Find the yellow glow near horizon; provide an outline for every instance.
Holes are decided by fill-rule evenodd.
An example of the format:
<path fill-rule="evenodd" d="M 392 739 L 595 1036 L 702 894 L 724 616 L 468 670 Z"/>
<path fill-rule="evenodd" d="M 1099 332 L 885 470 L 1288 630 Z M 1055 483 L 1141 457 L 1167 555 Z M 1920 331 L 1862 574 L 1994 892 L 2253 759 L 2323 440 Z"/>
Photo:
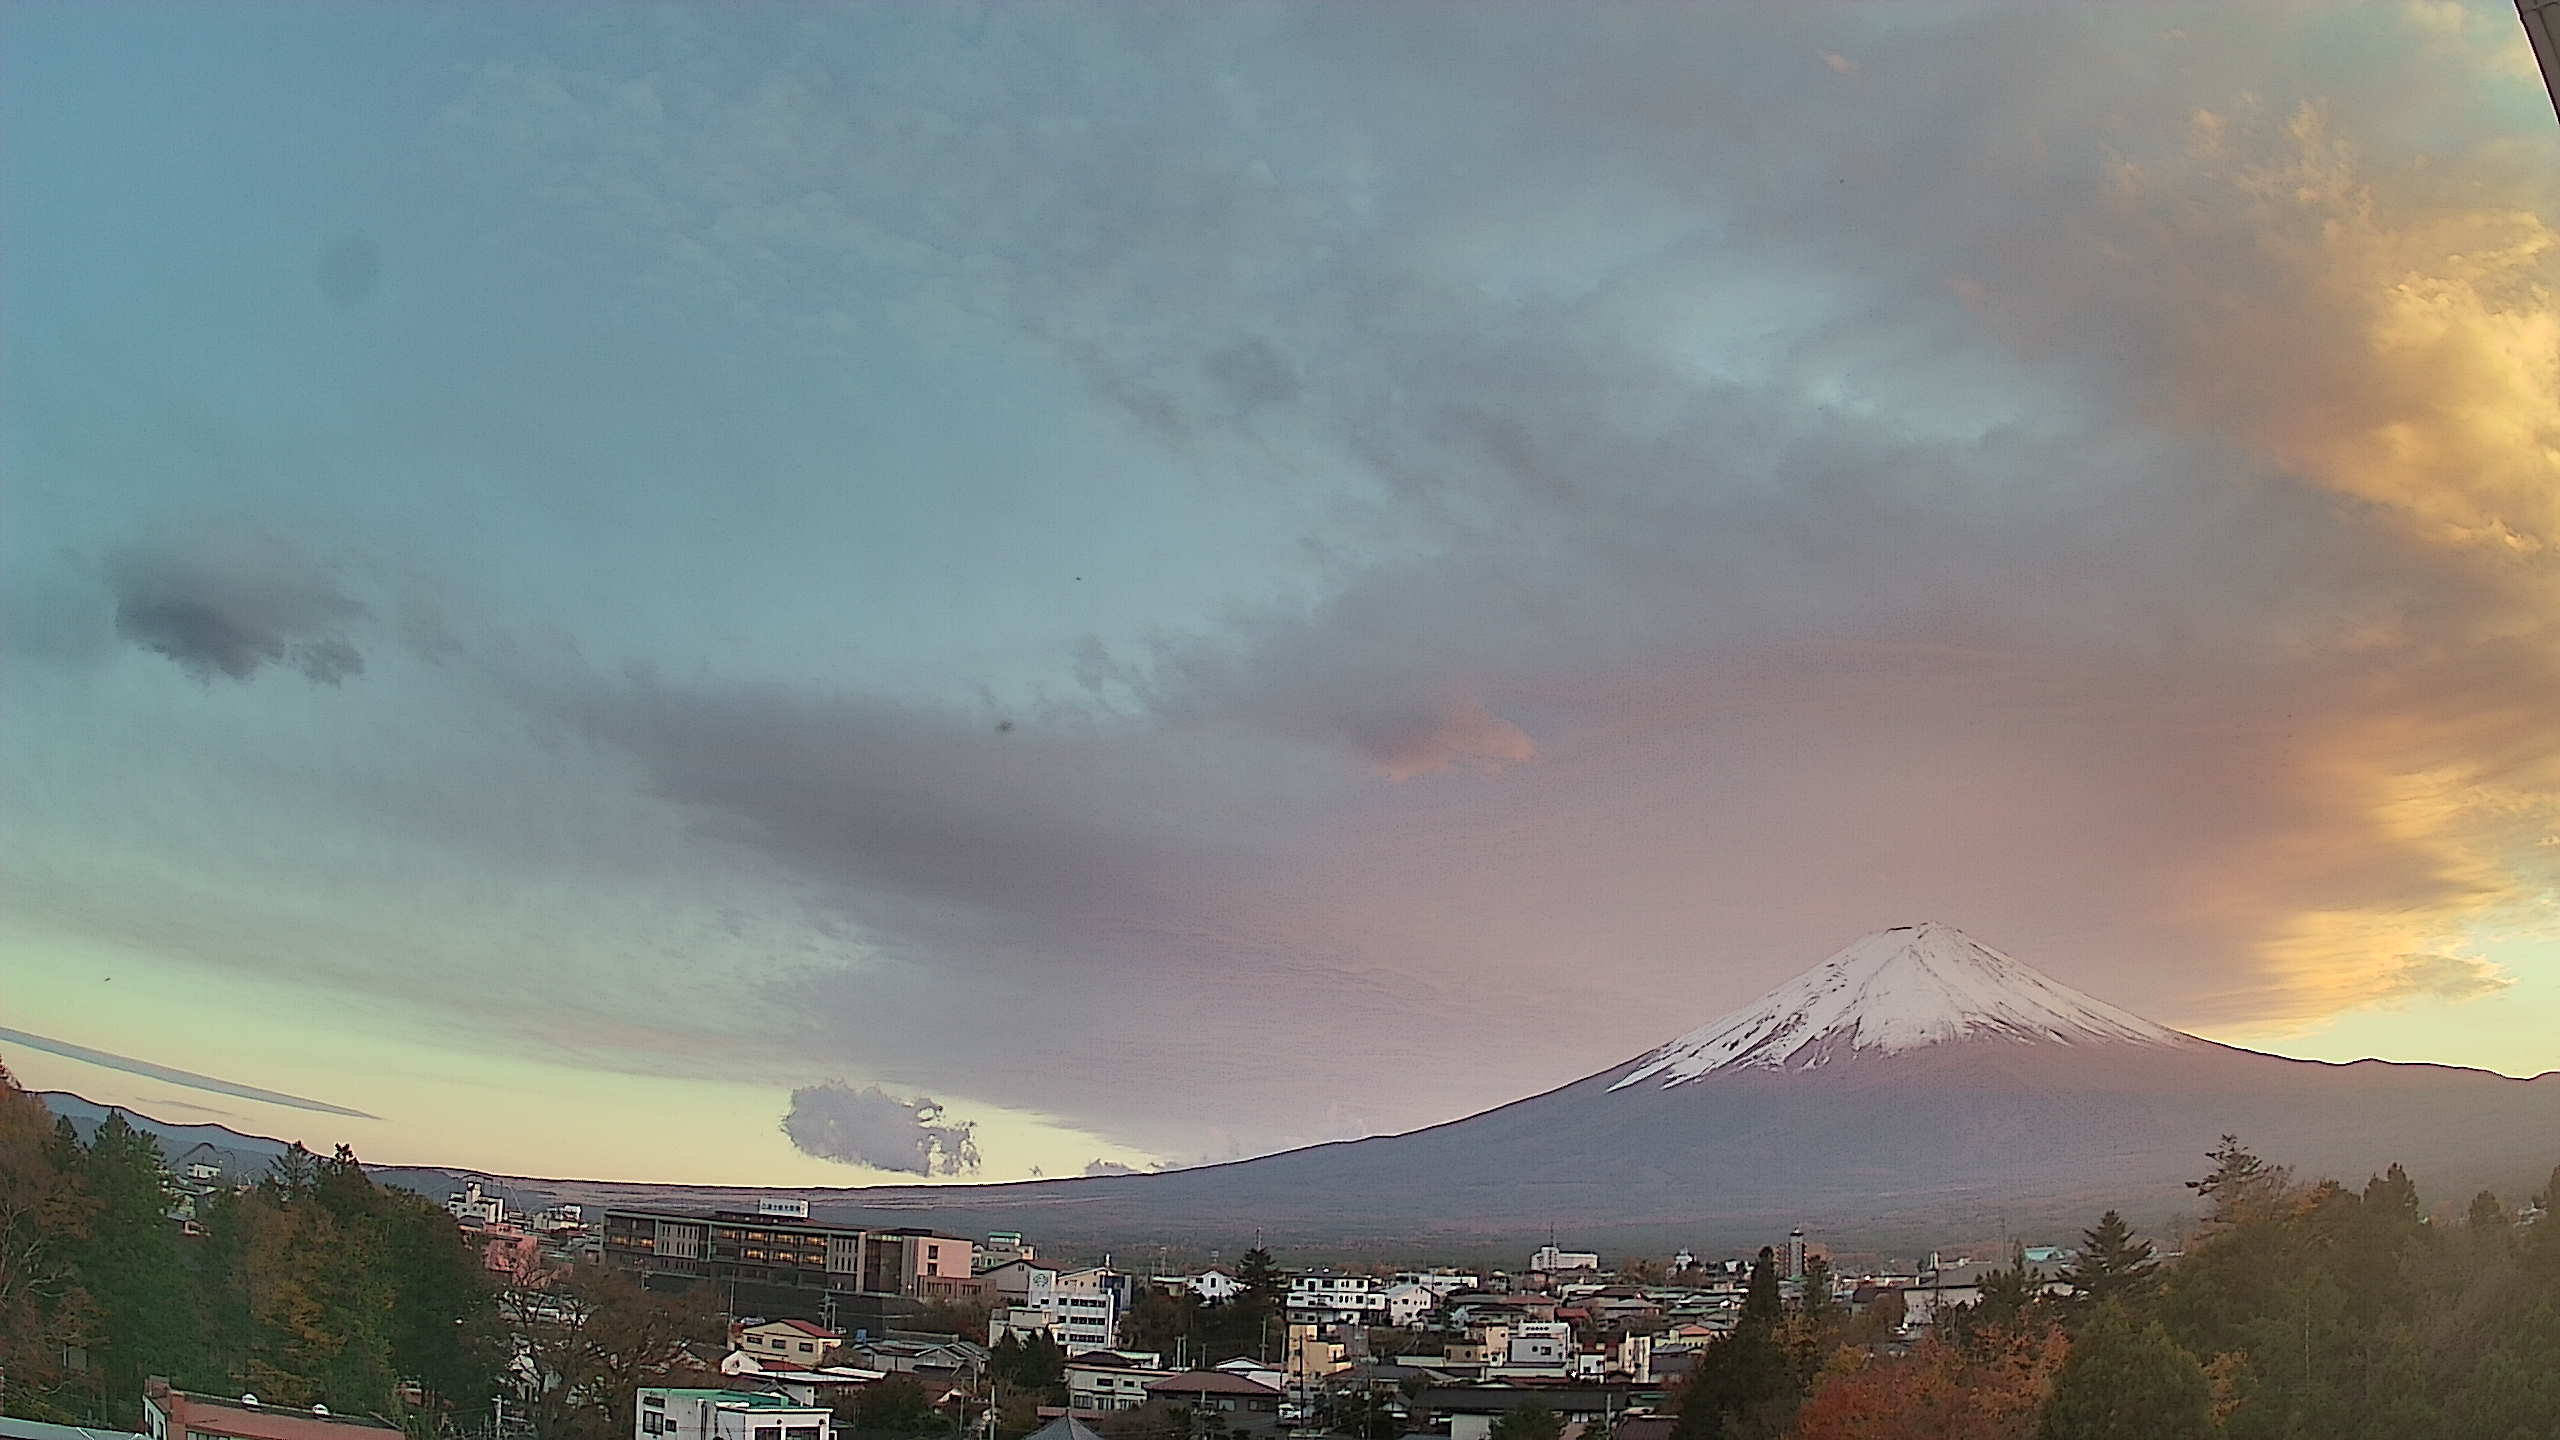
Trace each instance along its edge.
<path fill-rule="evenodd" d="M 13 1029 L 369 1112 L 380 1119 L 343 1117 L 208 1092 L 18 1045 L 0 1046 L 0 1056 L 26 1089 L 62 1089 L 173 1123 L 216 1123 L 325 1150 L 345 1142 L 371 1163 L 440 1166 L 536 1177 L 708 1184 L 827 1186 L 920 1183 L 923 1176 L 825 1161 L 797 1150 L 778 1128 L 790 1099 L 787 1085 L 636 1075 L 474 1050 L 404 1026 L 399 1016 L 355 1005 L 324 1009 L 312 993 L 205 972 L 90 943 L 0 934 L 0 970 L 9 973 L 5 1017 Z M 949 1115 L 974 1123 L 985 1168 L 960 1180 L 986 1181 L 1079 1174 L 1095 1158 L 1143 1167 L 1154 1158 L 1036 1115 L 952 1099 Z"/>

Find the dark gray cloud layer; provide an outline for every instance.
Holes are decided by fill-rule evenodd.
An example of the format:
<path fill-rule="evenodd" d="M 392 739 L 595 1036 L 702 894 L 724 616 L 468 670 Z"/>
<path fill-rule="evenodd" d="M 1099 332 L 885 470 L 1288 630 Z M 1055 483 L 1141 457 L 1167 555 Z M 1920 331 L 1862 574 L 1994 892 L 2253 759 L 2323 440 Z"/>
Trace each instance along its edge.
<path fill-rule="evenodd" d="M 201 680 L 247 681 L 268 665 L 287 664 L 314 682 L 335 685 L 364 671 L 364 657 L 349 635 L 350 627 L 367 616 L 367 607 L 344 590 L 335 574 L 287 543 L 269 536 L 234 535 L 121 549 L 108 557 L 103 571 L 114 602 L 114 632 L 126 642 L 165 657 Z"/>
<path fill-rule="evenodd" d="M 834 1082 L 797 1088 L 781 1127 L 794 1145 L 806 1154 L 885 1170 L 929 1176 L 961 1175 L 976 1171 L 981 1163 L 971 1122 L 945 1122 L 940 1102 L 924 1097 L 901 1097 L 875 1086 L 856 1087 Z"/>

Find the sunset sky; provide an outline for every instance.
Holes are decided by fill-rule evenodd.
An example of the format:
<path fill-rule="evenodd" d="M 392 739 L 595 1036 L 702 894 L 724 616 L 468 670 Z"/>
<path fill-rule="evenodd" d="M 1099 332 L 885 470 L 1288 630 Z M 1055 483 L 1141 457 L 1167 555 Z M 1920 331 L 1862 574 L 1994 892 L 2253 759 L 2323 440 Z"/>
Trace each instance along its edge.
<path fill-rule="evenodd" d="M 611 1178 L 840 1183 L 1186 1163 L 1437 1121 L 1599 1070 L 1740 1004 L 1875 927 L 1937 918 L 2160 1022 L 2288 1054 L 2560 1069 L 2560 134 L 2508 0 L 2361 6 L 588 6 L 11 5 L 0 17 L 0 1057 L 26 1084 L 401 1161 Z"/>

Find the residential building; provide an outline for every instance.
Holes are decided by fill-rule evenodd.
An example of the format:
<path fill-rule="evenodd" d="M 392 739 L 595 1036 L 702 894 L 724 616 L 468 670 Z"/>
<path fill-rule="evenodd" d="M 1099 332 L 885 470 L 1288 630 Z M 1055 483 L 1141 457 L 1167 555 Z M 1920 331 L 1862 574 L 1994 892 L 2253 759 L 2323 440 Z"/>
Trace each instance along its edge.
<path fill-rule="evenodd" d="M 1069 1414 L 1060 1416 L 1030 1434 L 1024 1440 L 1105 1440 L 1098 1432 Z"/>
<path fill-rule="evenodd" d="M 990 1344 L 1009 1334 L 1020 1336 L 1043 1335 L 1057 1343 L 1070 1354 L 1117 1348 L 1120 1322 L 1129 1302 L 1128 1277 L 1103 1268 L 1063 1272 L 1019 1259 L 981 1272 L 974 1278 L 978 1291 L 1000 1307 L 990 1313 Z"/>
<path fill-rule="evenodd" d="M 732 1329 L 732 1348 L 755 1359 L 763 1369 L 778 1366 L 814 1369 L 823 1366 L 845 1337 L 841 1334 L 804 1319 L 789 1318 L 741 1323 Z"/>
<path fill-rule="evenodd" d="M 507 1204 L 502 1196 L 485 1191 L 480 1181 L 468 1181 L 462 1191 L 451 1192 L 443 1206 L 460 1223 L 488 1226 L 505 1224 L 507 1218 Z"/>
<path fill-rule="evenodd" d="M 1052 1335 L 1071 1356 L 1086 1351 L 1115 1349 L 1119 1342 L 1121 1321 L 1131 1301 L 1128 1275 L 1101 1267 L 1059 1273 L 1053 1285 L 1055 1317 Z"/>
<path fill-rule="evenodd" d="M 1216 1268 L 1211 1268 L 1185 1279 L 1185 1287 L 1199 1300 L 1210 1303 L 1221 1303 L 1232 1300 L 1243 1293 L 1243 1286 L 1235 1276 Z"/>
<path fill-rule="evenodd" d="M 1409 1326 L 1433 1310 L 1440 1297 L 1418 1283 L 1319 1273 L 1300 1276 L 1291 1281 L 1286 1303 L 1290 1320 L 1299 1323 Z"/>
<path fill-rule="evenodd" d="M 1449 1417 L 1449 1440 L 1488 1440 L 1493 1423 L 1505 1414 L 1524 1409 L 1544 1409 L 1571 1424 L 1623 1415 L 1642 1404 L 1661 1402 L 1661 1388 L 1616 1384 L 1515 1384 L 1496 1383 L 1424 1387 L 1415 1403 L 1424 1410 Z"/>
<path fill-rule="evenodd" d="M 1146 1384 L 1167 1374 L 1154 1355 L 1137 1355 L 1098 1350 L 1077 1356 L 1066 1363 L 1064 1380 L 1070 1412 L 1106 1413 L 1137 1408 L 1147 1400 Z"/>
<path fill-rule="evenodd" d="M 1038 1309 L 1028 1306 L 995 1306 L 988 1313 L 988 1337 L 991 1346 L 1000 1344 L 1009 1336 L 1025 1343 L 1036 1337 L 1056 1343 L 1055 1327 L 1057 1318 L 1054 1310 Z"/>
<path fill-rule="evenodd" d="M 1282 1364 L 1287 1375 L 1302 1381 L 1308 1381 L 1341 1371 L 1352 1363 L 1343 1342 L 1324 1336 L 1324 1327 L 1310 1323 L 1290 1323 L 1287 1328 Z"/>
<path fill-rule="evenodd" d="M 398 1440 L 401 1431 L 385 1422 L 332 1415 L 325 1403 L 303 1408 L 261 1405 L 251 1396 L 229 1399 L 175 1390 L 161 1377 L 147 1379 L 143 1393 L 144 1432 L 153 1440 Z"/>
<path fill-rule="evenodd" d="M 1801 1279 L 1805 1272 L 1807 1256 L 1807 1240 L 1805 1231 L 1800 1227 L 1791 1230 L 1785 1247 L 1783 1279 Z"/>
<path fill-rule="evenodd" d="M 926 1301 L 971 1298 L 977 1293 L 973 1265 L 975 1241 L 918 1229 L 868 1231 L 862 1259 L 864 1288 L 874 1294 L 894 1294 Z"/>
<path fill-rule="evenodd" d="M 1439 1300 L 1445 1300 L 1453 1294 L 1482 1289 L 1483 1278 L 1476 1273 L 1439 1269 L 1401 1272 L 1394 1277 L 1397 1283 L 1418 1285 L 1429 1291 Z"/>
<path fill-rule="evenodd" d="M 975 1278 L 978 1289 L 990 1304 L 1019 1307 L 1045 1312 L 1053 1308 L 1059 1271 L 1024 1258 L 1016 1258 L 978 1269 Z"/>
<path fill-rule="evenodd" d="M 575 1203 L 558 1203 L 543 1208 L 535 1213 L 530 1224 L 535 1233 L 551 1236 L 585 1229 L 585 1221 L 582 1207 Z"/>
<path fill-rule="evenodd" d="M 1207 1417 L 1214 1416 L 1219 1428 L 1232 1432 L 1266 1435 L 1278 1432 L 1281 1390 L 1249 1377 L 1211 1368 L 1166 1375 L 1145 1385 L 1147 1399 L 1160 1400 L 1190 1413 L 1196 1430 Z"/>
<path fill-rule="evenodd" d="M 136 1432 L 78 1426 L 31 1420 L 0 1414 L 0 1440 L 150 1440 Z"/>
<path fill-rule="evenodd" d="M 1220 1363 L 1209 1368 L 1255 1380 L 1276 1389 L 1284 1388 L 1285 1374 L 1279 1366 L 1247 1357 L 1240 1356 Z"/>
<path fill-rule="evenodd" d="M 976 1385 L 985 1373 L 991 1355 L 987 1347 L 956 1336 L 898 1337 L 852 1341 L 841 1352 L 846 1360 L 859 1367 L 964 1387 Z"/>
<path fill-rule="evenodd" d="M 643 1387 L 638 1390 L 634 1439 L 697 1440 L 833 1440 L 832 1419 L 827 1409 L 797 1403 L 781 1393 L 682 1387 Z"/>
<path fill-rule="evenodd" d="M 774 1386 L 796 1404 L 833 1411 L 835 1405 L 866 1386 L 877 1383 L 886 1378 L 886 1372 L 843 1366 L 832 1366 L 814 1370 L 773 1369 L 756 1372 L 757 1383 Z"/>
<path fill-rule="evenodd" d="M 1576 1349 L 1571 1325 L 1561 1321 L 1521 1321 L 1510 1326 L 1503 1352 L 1486 1366 L 1488 1378 L 1563 1378 L 1573 1374 Z"/>
<path fill-rule="evenodd" d="M 988 1269 L 1016 1260 L 1034 1260 L 1036 1256 L 1034 1245 L 1026 1241 L 1020 1232 L 993 1231 L 977 1244 L 975 1265 L 981 1270 Z"/>

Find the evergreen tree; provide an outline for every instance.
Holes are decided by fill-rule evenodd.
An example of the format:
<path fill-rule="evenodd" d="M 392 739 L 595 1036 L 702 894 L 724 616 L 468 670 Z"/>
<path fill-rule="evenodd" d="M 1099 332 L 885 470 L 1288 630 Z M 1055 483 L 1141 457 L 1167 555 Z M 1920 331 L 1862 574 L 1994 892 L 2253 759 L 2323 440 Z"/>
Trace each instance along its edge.
<path fill-rule="evenodd" d="M 2007 1266 L 1981 1274 L 1978 1283 L 1979 1300 L 1961 1313 L 1958 1336 L 1968 1339 L 1987 1331 L 2003 1330 L 2017 1326 L 2041 1294 L 2043 1277 L 2028 1265 L 2022 1243 L 2013 1241 L 2011 1261 Z"/>
<path fill-rule="evenodd" d="M 1286 1302 L 1287 1279 L 1268 1248 L 1257 1245 L 1244 1253 L 1239 1262 L 1237 1277 L 1241 1290 L 1240 1299 L 1275 1309 Z"/>
<path fill-rule="evenodd" d="M 157 1142 L 113 1111 L 95 1130 L 80 1161 L 80 1174 L 93 1205 L 85 1237 L 74 1250 L 74 1264 L 96 1308 L 99 1343 L 95 1355 L 103 1422 L 120 1429 L 139 1429 L 140 1388 L 147 1374 L 182 1374 L 191 1368 L 193 1329 L 188 1309 L 193 1290 L 176 1223 L 170 1217 L 173 1193 Z"/>
<path fill-rule="evenodd" d="M 1834 1280 L 1827 1258 L 1820 1255 L 1807 1256 L 1802 1282 L 1803 1288 L 1799 1309 L 1807 1328 L 1818 1336 L 1838 1322 L 1842 1316 L 1842 1309 L 1834 1292 Z"/>
<path fill-rule="evenodd" d="M 2062 1278 L 2072 1285 L 2076 1296 L 2094 1305 L 2111 1299 L 2128 1301 L 2148 1291 L 2157 1277 L 2158 1267 L 2151 1242 L 2137 1239 L 2119 1212 L 2110 1208 L 2100 1218 L 2096 1226 L 2084 1231 L 2081 1251 Z"/>
<path fill-rule="evenodd" d="M 394 1375 L 417 1383 L 433 1410 L 475 1415 L 484 1412 L 497 1388 L 506 1353 L 506 1338 L 498 1322 L 492 1278 L 443 1207 L 413 1192 L 378 1189 L 373 1224 L 381 1234 L 380 1249 L 396 1299 L 386 1337 Z"/>
<path fill-rule="evenodd" d="M 1783 1434 L 1801 1393 L 1799 1369 L 1781 1333 L 1784 1315 L 1773 1250 L 1764 1247 L 1756 1257 L 1735 1329 L 1700 1354 L 1685 1391 L 1675 1428 L 1675 1440 L 1754 1440 Z"/>
<path fill-rule="evenodd" d="M 2176 1344 L 2156 1321 L 2136 1320 L 2120 1303 L 2104 1304 L 2061 1365 L 2043 1420 L 2042 1440 L 2205 1440 L 2216 1433 L 2210 1385 L 2199 1362 Z"/>
<path fill-rule="evenodd" d="M 2241 1224 L 2256 1219 L 2271 1218 L 2290 1186 L 2290 1174 L 2280 1167 L 2269 1166 L 2239 1142 L 2237 1136 L 2226 1133 L 2208 1157 L 2215 1167 L 2199 1180 L 2187 1182 L 2187 1187 L 2212 1206 L 2211 1219 L 2221 1225 Z"/>
<path fill-rule="evenodd" d="M 2471 1201 L 2466 1214 L 2466 1224 L 2474 1233 L 2503 1235 L 2509 1228 L 2510 1218 L 2504 1205 L 2492 1191 L 2483 1188 Z"/>
<path fill-rule="evenodd" d="M 1285 1342 L 1287 1278 L 1268 1249 L 1257 1244 L 1240 1256 L 1237 1277 L 1241 1290 L 1234 1300 L 1222 1308 L 1227 1312 L 1203 1341 L 1227 1354 L 1203 1356 L 1212 1361 L 1244 1354 L 1268 1362 L 1274 1341 Z"/>
<path fill-rule="evenodd" d="M 2382 1175 L 2370 1177 L 2362 1197 L 2369 1214 L 2375 1218 L 2390 1217 L 2414 1224 L 2421 1218 L 2420 1198 L 2416 1186 L 2401 1165 L 2395 1162 Z"/>

